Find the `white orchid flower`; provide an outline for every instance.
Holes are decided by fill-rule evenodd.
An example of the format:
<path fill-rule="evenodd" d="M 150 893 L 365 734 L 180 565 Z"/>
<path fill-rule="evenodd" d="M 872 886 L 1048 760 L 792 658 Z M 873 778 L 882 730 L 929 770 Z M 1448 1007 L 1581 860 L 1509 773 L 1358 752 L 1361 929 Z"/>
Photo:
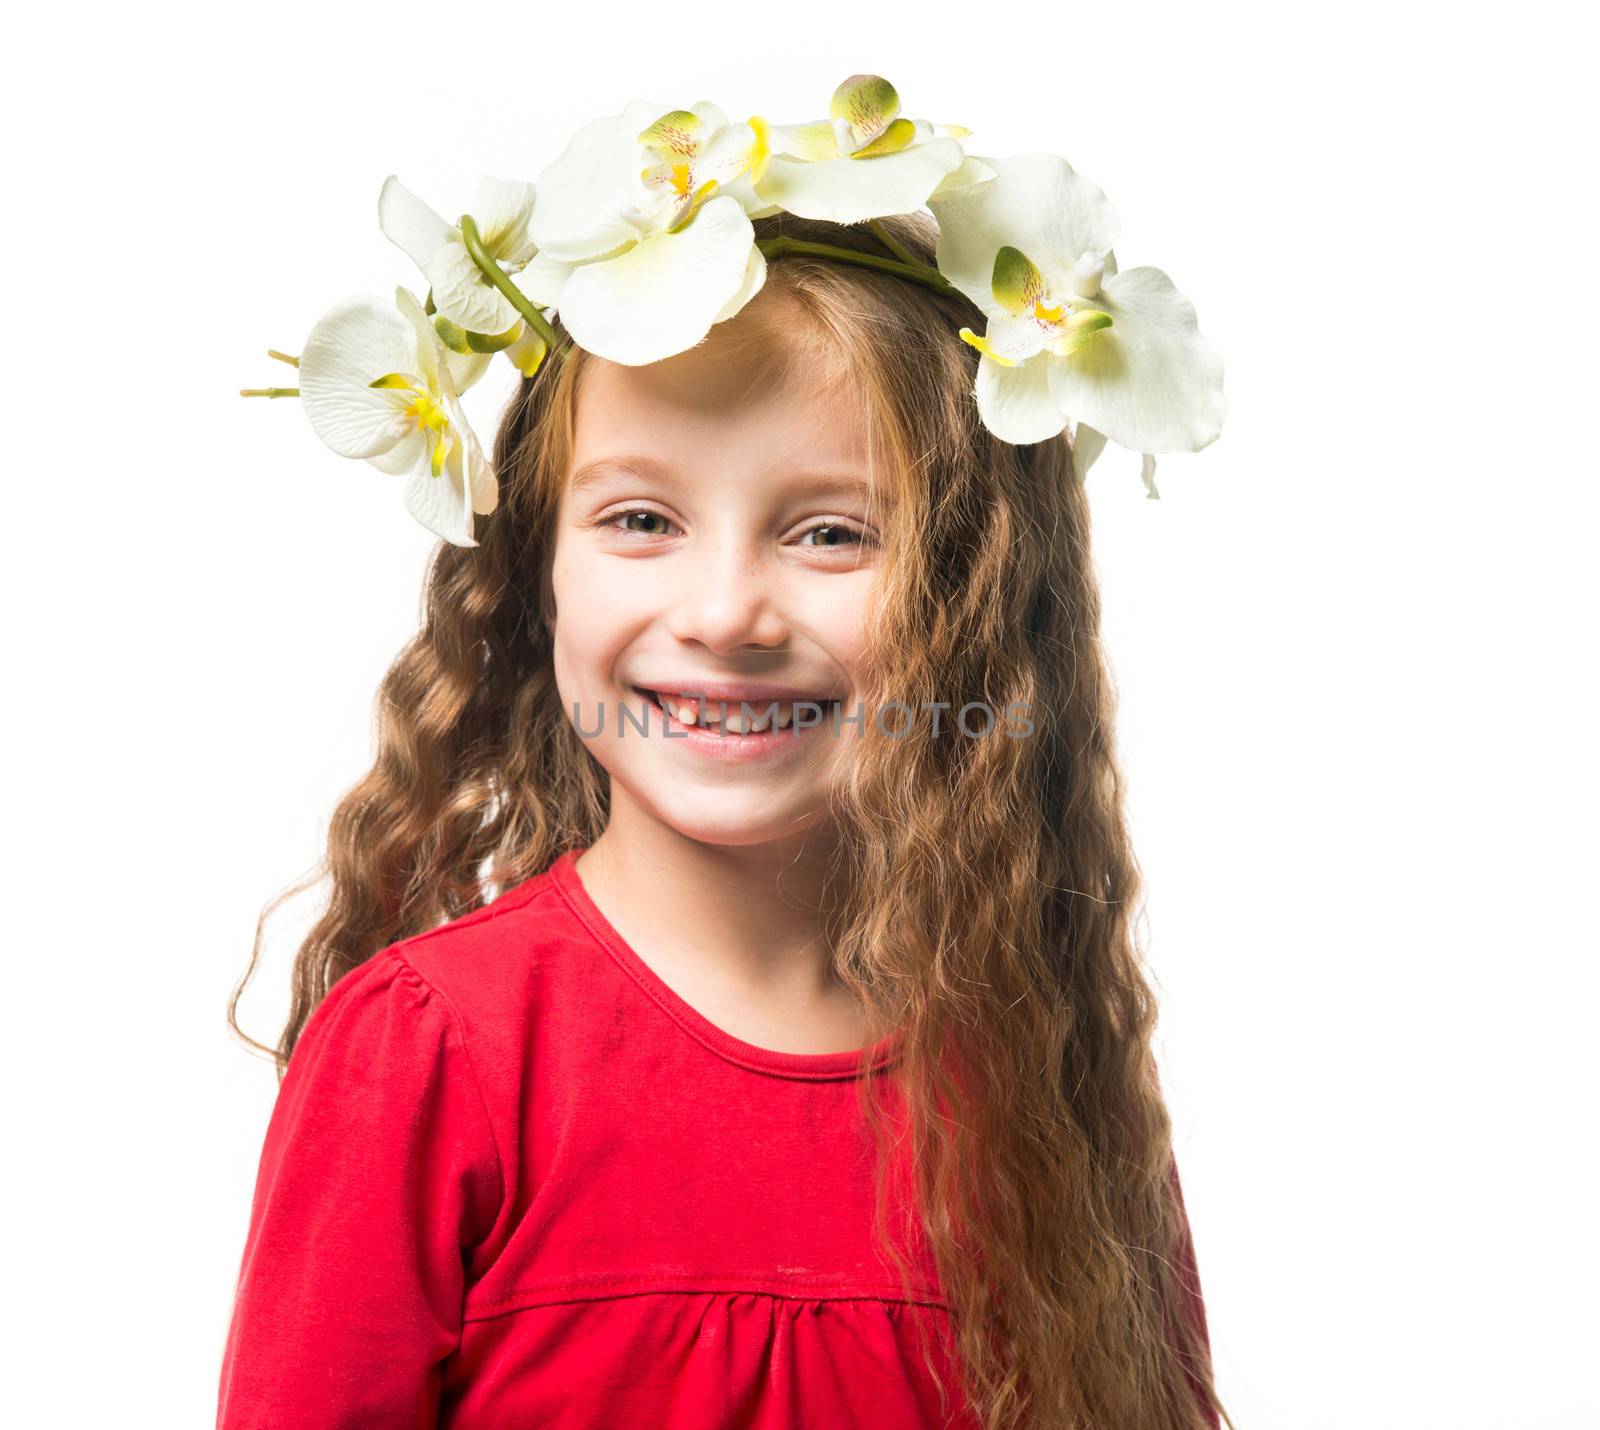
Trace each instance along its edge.
<path fill-rule="evenodd" d="M 501 334 L 521 319 L 509 300 L 497 289 L 470 256 L 458 224 L 449 223 L 390 174 L 380 190 L 378 211 L 381 231 L 416 263 L 430 284 L 437 311 L 464 330 L 484 334 Z M 533 184 L 486 177 L 477 186 L 471 211 L 486 251 L 509 272 L 520 271 L 537 251 L 527 231 L 534 200 Z"/>
<path fill-rule="evenodd" d="M 855 75 L 842 82 L 831 99 L 829 119 L 793 126 L 770 125 L 771 158 L 753 184 L 758 197 L 798 216 L 848 223 L 913 212 L 941 189 L 949 192 L 989 176 L 981 161 L 967 161 L 959 141 L 972 132 L 964 127 L 933 124 L 900 116 L 900 99 L 892 84 L 878 75 Z"/>
<path fill-rule="evenodd" d="M 458 353 L 504 351 L 523 375 L 533 377 L 546 353 L 547 344 L 472 257 L 459 224 L 449 223 L 390 174 L 379 193 L 379 223 L 384 234 L 413 259 L 430 284 L 435 329 L 446 346 Z M 520 274 L 538 255 L 527 230 L 536 195 L 533 184 L 485 176 L 476 187 L 471 213 L 483 251 L 507 276 Z"/>
<path fill-rule="evenodd" d="M 766 127 L 759 121 L 731 124 L 717 106 L 703 101 L 686 110 L 635 100 L 619 115 L 595 120 L 578 131 L 560 157 L 539 175 L 531 229 L 540 257 L 524 275 L 523 289 L 537 302 L 560 303 L 562 317 L 575 342 L 592 353 L 626 365 L 647 365 L 699 343 L 714 323 L 732 317 L 763 286 L 766 260 L 755 246 L 750 214 L 764 211 L 751 183 L 767 158 Z"/>
<path fill-rule="evenodd" d="M 1094 433 L 1144 456 L 1143 475 L 1152 496 L 1155 452 L 1199 451 L 1219 435 L 1226 410 L 1221 359 L 1199 332 L 1194 308 L 1161 270 L 1147 266 L 1118 273 L 1112 249 L 1120 219 L 1100 189 L 1055 155 L 985 159 L 996 172 L 994 180 L 929 201 L 940 225 L 936 265 L 989 318 L 985 336 L 963 329 L 961 336 L 982 352 L 975 392 L 985 424 L 1010 443 L 1032 443 L 1056 436 L 1075 417 L 1086 462 L 1099 452 Z"/>
<path fill-rule="evenodd" d="M 636 135 L 646 160 L 640 176 L 646 188 L 660 194 L 668 206 L 668 227 L 683 223 L 697 204 L 714 192 L 735 196 L 752 217 L 775 208 L 757 198 L 752 182 L 764 172 L 770 153 L 769 127 L 759 118 L 732 124 L 718 107 L 704 100 L 686 110 L 671 110 L 660 113 Z M 640 102 L 624 118 L 630 123 L 661 107 Z"/>
<path fill-rule="evenodd" d="M 384 472 L 407 476 L 406 506 L 415 520 L 454 545 L 473 546 L 473 513 L 487 514 L 497 507 L 497 488 L 493 472 L 462 412 L 459 395 L 491 360 L 485 355 L 460 356 L 443 347 L 416 296 L 399 287 L 393 305 L 365 294 L 337 304 L 314 327 L 299 358 L 299 393 L 312 428 L 331 449 L 345 457 L 364 459 Z"/>

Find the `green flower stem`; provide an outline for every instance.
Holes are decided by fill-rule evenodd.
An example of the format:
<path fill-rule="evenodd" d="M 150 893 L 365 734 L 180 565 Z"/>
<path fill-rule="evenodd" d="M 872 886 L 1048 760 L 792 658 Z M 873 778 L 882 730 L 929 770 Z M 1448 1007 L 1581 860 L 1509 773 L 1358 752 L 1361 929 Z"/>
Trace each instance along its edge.
<path fill-rule="evenodd" d="M 937 270 L 915 261 L 907 262 L 822 243 L 785 236 L 772 239 L 757 239 L 757 246 L 768 259 L 787 253 L 799 253 L 853 263 L 904 277 L 940 292 L 954 291 L 954 285 Z"/>
<path fill-rule="evenodd" d="M 878 219 L 868 221 L 867 226 L 882 243 L 891 250 L 900 261 L 919 268 L 927 267 L 894 238 Z"/>
<path fill-rule="evenodd" d="M 240 395 L 247 397 L 262 397 L 273 398 L 300 397 L 300 389 L 292 387 L 270 387 L 262 389 L 248 389 L 240 390 Z"/>
<path fill-rule="evenodd" d="M 290 355 L 274 350 L 269 349 L 266 356 L 298 368 L 300 361 L 299 357 Z"/>
<path fill-rule="evenodd" d="M 480 271 L 542 338 L 550 349 L 558 342 L 556 333 L 548 321 L 523 293 L 519 290 L 484 247 L 475 222 L 471 215 L 462 215 L 459 225 L 465 247 Z"/>

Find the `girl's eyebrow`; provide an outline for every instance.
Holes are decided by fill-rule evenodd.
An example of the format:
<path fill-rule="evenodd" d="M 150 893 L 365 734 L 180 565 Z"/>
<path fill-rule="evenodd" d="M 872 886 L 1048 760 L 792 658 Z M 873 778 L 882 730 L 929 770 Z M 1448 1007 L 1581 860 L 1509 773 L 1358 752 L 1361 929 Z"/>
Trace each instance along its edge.
<path fill-rule="evenodd" d="M 573 493 L 607 475 L 633 475 L 673 482 L 680 479 L 675 469 L 669 464 L 645 455 L 627 454 L 614 454 L 590 461 L 576 471 L 570 480 L 569 488 Z"/>
<path fill-rule="evenodd" d="M 570 479 L 569 490 L 575 492 L 608 476 L 638 476 L 670 483 L 682 483 L 683 476 L 672 464 L 644 454 L 613 454 L 594 459 L 578 469 Z M 852 496 L 870 496 L 872 488 L 870 481 L 857 472 L 833 470 L 800 470 L 787 480 L 819 492 L 829 491 Z"/>
<path fill-rule="evenodd" d="M 868 498 L 872 493 L 872 483 L 859 473 L 832 471 L 805 472 L 794 475 L 791 480 L 817 493 L 834 493 L 842 496 Z"/>

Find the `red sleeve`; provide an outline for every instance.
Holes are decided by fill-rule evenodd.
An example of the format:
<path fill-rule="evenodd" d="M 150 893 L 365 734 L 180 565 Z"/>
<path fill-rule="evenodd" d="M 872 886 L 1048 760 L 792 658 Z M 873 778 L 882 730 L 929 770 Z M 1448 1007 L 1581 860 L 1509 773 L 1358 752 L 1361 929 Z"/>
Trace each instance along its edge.
<path fill-rule="evenodd" d="M 441 1361 L 459 1345 L 465 1284 L 464 1257 L 492 1226 L 503 1192 L 499 1158 L 458 1021 L 446 1000 L 392 946 L 340 978 L 308 1019 L 289 1062 L 266 1133 L 223 1359 L 216 1424 L 219 1430 L 341 1430 L 345 1427 L 433 1427 L 437 1421 Z"/>

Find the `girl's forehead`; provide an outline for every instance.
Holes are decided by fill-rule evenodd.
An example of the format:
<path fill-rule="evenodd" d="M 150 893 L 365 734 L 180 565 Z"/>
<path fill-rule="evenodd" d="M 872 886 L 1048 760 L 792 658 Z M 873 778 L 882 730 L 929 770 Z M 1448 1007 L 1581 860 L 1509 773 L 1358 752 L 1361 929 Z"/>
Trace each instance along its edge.
<path fill-rule="evenodd" d="M 795 469 L 856 473 L 871 486 L 872 442 L 864 389 L 851 378 L 846 354 L 829 350 L 819 327 L 796 298 L 780 290 L 763 290 L 734 319 L 715 325 L 696 346 L 652 364 L 630 367 L 587 355 L 577 385 L 568 479 L 616 457 L 642 457 L 663 469 L 747 481 L 758 473 L 773 479 Z"/>
<path fill-rule="evenodd" d="M 614 448 L 675 450 L 688 454 L 710 443 L 758 449 L 803 445 L 841 460 L 866 459 L 866 415 L 859 390 L 843 373 L 826 371 L 756 344 L 709 343 L 657 363 L 634 368 L 594 359 L 587 360 L 577 388 L 572 458 L 574 468 Z"/>
<path fill-rule="evenodd" d="M 580 434 L 589 428 L 668 421 L 737 423 L 745 420 L 782 421 L 784 414 L 800 414 L 805 421 L 827 414 L 845 415 L 843 409 L 856 405 L 853 385 L 841 376 L 830 380 L 803 366 L 774 366 L 755 360 L 730 360 L 726 354 L 712 357 L 693 351 L 648 366 L 630 367 L 589 359 L 578 384 L 575 417 Z"/>
<path fill-rule="evenodd" d="M 870 446 L 854 416 L 840 404 L 813 403 L 782 391 L 691 407 L 640 395 L 636 380 L 627 377 L 608 394 L 603 378 L 593 390 L 594 406 L 579 416 L 567 469 L 569 488 L 586 472 L 621 473 L 764 484 L 798 470 L 849 473 L 870 484 Z"/>
<path fill-rule="evenodd" d="M 586 388 L 596 396 L 615 396 L 620 392 L 639 402 L 695 410 L 726 411 L 779 399 L 794 403 L 834 404 L 851 385 L 848 356 L 823 330 L 801 301 L 777 284 L 769 283 L 733 318 L 713 325 L 701 342 L 673 356 L 641 367 L 627 367 L 599 359 L 586 363 L 579 385 L 579 405 L 582 410 Z"/>

